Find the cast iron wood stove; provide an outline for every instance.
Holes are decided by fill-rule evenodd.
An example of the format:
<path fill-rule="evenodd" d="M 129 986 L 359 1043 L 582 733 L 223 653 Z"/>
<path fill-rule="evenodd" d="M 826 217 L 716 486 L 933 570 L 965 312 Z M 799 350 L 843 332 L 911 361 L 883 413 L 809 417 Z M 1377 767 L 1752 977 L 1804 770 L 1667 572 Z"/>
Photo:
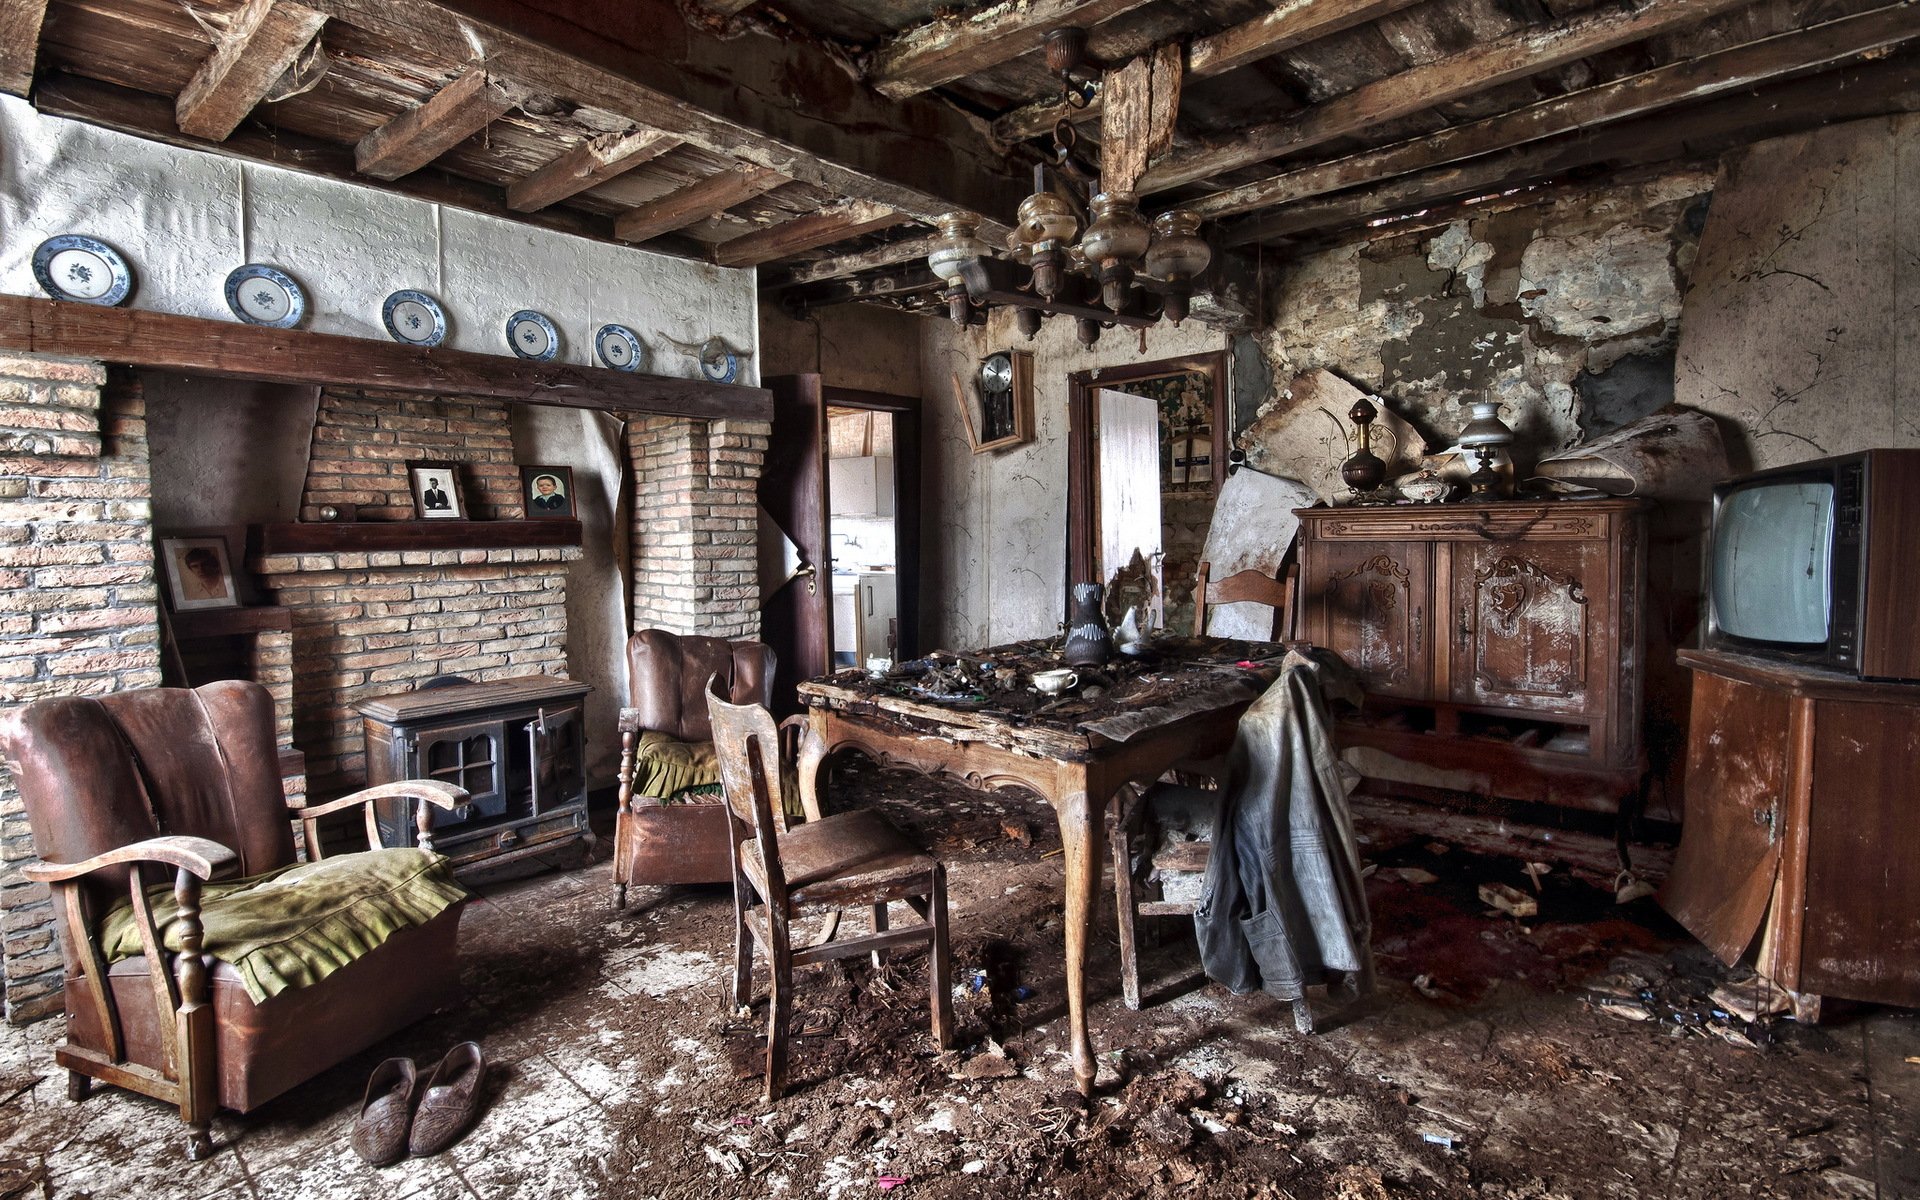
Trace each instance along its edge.
<path fill-rule="evenodd" d="M 457 875 L 466 876 L 574 842 L 593 842 L 587 823 L 583 702 L 592 686 L 542 674 L 484 683 L 458 682 L 360 701 L 354 708 L 363 715 L 368 779 L 370 786 L 406 778 L 431 778 L 468 789 L 470 801 L 454 810 L 433 811 L 434 848 L 452 860 Z M 377 809 L 381 833 L 389 846 L 415 844 L 414 817 L 408 801 L 385 802 Z"/>

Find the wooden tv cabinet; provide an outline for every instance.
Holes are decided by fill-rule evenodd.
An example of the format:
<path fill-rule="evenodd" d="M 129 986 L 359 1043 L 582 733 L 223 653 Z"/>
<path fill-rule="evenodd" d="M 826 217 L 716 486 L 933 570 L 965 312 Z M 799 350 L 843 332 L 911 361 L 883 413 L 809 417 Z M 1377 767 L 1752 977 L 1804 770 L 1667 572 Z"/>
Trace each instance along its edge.
<path fill-rule="evenodd" d="M 1679 661 L 1693 673 L 1693 701 L 1686 770 L 1684 827 L 1672 870 L 1658 896 L 1661 904 L 1726 964 L 1737 962 L 1759 938 L 1756 969 L 1794 995 L 1797 1017 L 1817 1021 L 1821 996 L 1920 1007 L 1920 823 L 1915 820 L 1914 781 L 1920 777 L 1920 683 L 1880 683 L 1723 652 L 1680 651 Z"/>
<path fill-rule="evenodd" d="M 1513 501 L 1301 509 L 1300 635 L 1341 655 L 1361 676 L 1369 701 L 1361 719 L 1342 722 L 1339 734 L 1349 762 L 1388 790 L 1437 789 L 1612 812 L 1638 800 L 1646 767 L 1640 730 L 1644 664 L 1646 504 L 1635 500 Z"/>

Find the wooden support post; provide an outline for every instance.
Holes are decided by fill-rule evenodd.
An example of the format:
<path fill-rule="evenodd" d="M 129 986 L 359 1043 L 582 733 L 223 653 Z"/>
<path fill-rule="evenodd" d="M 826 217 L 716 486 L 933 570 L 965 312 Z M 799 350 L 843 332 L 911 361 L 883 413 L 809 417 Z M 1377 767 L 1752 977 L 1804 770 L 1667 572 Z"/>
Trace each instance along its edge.
<path fill-rule="evenodd" d="M 250 0 L 229 19 L 227 29 L 176 99 L 176 121 L 184 133 L 214 141 L 224 141 L 311 44 L 327 20 L 325 15 L 290 0 Z"/>
<path fill-rule="evenodd" d="M 507 207 L 519 213 L 536 211 L 586 190 L 637 167 L 683 144 L 680 139 L 653 129 L 593 137 L 507 188 Z"/>
<path fill-rule="evenodd" d="M 484 67 L 475 63 L 429 99 L 365 135 L 355 147 L 356 169 L 363 174 L 388 181 L 423 167 L 525 99 L 521 89 L 490 76 Z"/>

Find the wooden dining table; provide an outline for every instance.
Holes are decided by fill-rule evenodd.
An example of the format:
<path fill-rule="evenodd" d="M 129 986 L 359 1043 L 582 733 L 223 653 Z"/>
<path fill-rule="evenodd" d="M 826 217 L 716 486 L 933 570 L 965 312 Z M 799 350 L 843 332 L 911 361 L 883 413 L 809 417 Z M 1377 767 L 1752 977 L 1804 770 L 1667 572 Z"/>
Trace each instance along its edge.
<path fill-rule="evenodd" d="M 853 670 L 801 683 L 798 692 L 809 713 L 798 756 L 801 801 L 808 819 L 819 818 L 822 772 L 833 755 L 856 748 L 880 765 L 951 777 L 977 789 L 1020 787 L 1036 792 L 1055 809 L 1064 857 L 1064 961 L 1074 1076 L 1082 1094 L 1091 1094 L 1097 1064 L 1087 1022 L 1085 966 L 1100 864 L 1104 815 L 1127 784 L 1149 784 L 1178 764 L 1220 756 L 1231 746 L 1238 718 L 1277 674 L 1284 645 L 1208 638 L 1175 638 L 1103 668 L 1080 668 L 1080 685 L 1058 697 L 1041 696 L 1029 687 L 1033 671 L 1059 666 L 1056 643 L 1024 642 L 972 652 L 931 656 L 933 673 L 909 669 L 878 678 Z"/>

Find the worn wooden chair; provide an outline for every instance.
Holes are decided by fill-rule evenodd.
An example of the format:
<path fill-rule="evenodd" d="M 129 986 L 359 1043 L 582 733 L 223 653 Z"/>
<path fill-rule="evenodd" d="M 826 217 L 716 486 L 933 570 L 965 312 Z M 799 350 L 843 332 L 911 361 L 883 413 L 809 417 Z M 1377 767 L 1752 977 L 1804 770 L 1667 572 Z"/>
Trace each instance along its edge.
<path fill-rule="evenodd" d="M 867 810 L 832 815 L 789 828 L 784 813 L 778 730 L 764 706 L 732 704 L 716 690 L 709 692 L 711 721 L 727 802 L 744 834 L 735 854 L 735 957 L 732 996 L 736 1008 L 749 1002 L 753 949 L 757 944 L 770 963 L 770 995 L 765 1097 L 772 1104 L 785 1090 L 794 967 L 871 952 L 876 967 L 884 951 L 924 942 L 930 947 L 929 983 L 933 1037 L 943 1050 L 952 1044 L 951 977 L 944 865 L 917 850 L 882 816 Z M 795 917 L 809 905 L 833 907 L 870 906 L 873 933 L 796 948 L 790 931 Z M 921 917 L 920 923 L 897 929 L 888 927 L 888 904 L 902 900 Z"/>
<path fill-rule="evenodd" d="M 371 844 L 381 845 L 372 800 L 403 799 L 417 803 L 418 847 L 431 850 L 431 805 L 451 809 L 468 794 L 448 784 L 417 780 L 381 785 L 335 801 L 289 811 L 279 775 L 271 696 L 255 682 L 225 681 L 195 689 L 153 688 L 93 698 L 48 699 L 12 711 L 0 725 L 0 738 L 25 804 L 41 864 L 25 867 L 26 878 L 51 886 L 64 957 L 67 1032 L 54 1057 L 67 1071 L 69 1097 L 81 1101 L 95 1079 L 177 1105 L 188 1128 L 188 1154 L 197 1160 L 211 1152 L 209 1127 L 215 1106 L 248 1112 L 425 1015 L 459 1003 L 457 932 L 463 898 L 447 903 L 452 880 L 434 886 L 435 916 L 399 927 L 345 964 L 314 968 L 283 956 L 291 946 L 275 941 L 244 972 L 202 953 L 204 931 L 236 897 L 202 897 L 202 885 L 217 875 L 256 876 L 296 862 L 290 816 L 305 821 L 310 861 L 322 858 L 313 822 L 331 812 L 363 805 Z M 280 903 L 257 894 L 333 885 L 376 855 L 342 856 L 326 884 L 282 878 L 245 901 Z M 154 866 L 173 871 L 176 919 L 155 920 L 164 896 L 143 871 Z M 128 905 L 139 953 L 110 961 L 124 937 Z M 410 903 L 425 903 L 429 893 L 400 884 Z"/>
<path fill-rule="evenodd" d="M 1175 898 L 1146 894 L 1159 890 L 1154 881 L 1168 873 L 1204 875 L 1210 862 L 1210 839 L 1175 841 L 1160 848 L 1135 871 L 1133 847 L 1143 835 L 1157 840 L 1160 830 L 1177 826 L 1198 835 L 1213 794 L 1183 783 L 1162 783 L 1149 788 L 1129 788 L 1110 831 L 1110 840 L 1124 1001 L 1130 1009 L 1141 1009 L 1137 924 L 1141 916 L 1191 916 L 1197 908 L 1197 894 Z M 1252 601 L 1274 609 L 1273 637 L 1284 639 L 1291 633 L 1298 573 L 1297 563 L 1287 562 L 1278 578 L 1257 570 L 1245 570 L 1216 581 L 1210 580 L 1211 562 L 1201 561 L 1196 575 L 1194 636 L 1205 636 L 1209 605 Z M 1186 764 L 1179 778 L 1217 774 L 1217 764 Z"/>

